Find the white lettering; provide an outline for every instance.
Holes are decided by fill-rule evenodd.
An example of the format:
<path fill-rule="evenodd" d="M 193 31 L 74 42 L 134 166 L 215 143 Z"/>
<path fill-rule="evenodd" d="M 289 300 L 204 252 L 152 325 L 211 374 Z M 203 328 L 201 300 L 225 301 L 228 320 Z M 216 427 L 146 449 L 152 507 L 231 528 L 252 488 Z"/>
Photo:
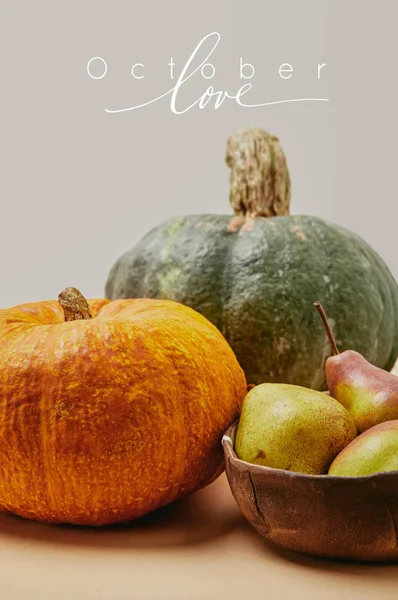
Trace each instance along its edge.
<path fill-rule="evenodd" d="M 172 57 L 171 56 L 170 63 L 169 61 L 168 66 L 170 66 L 170 75 L 171 79 L 174 79 L 173 70 L 173 66 L 174 68 L 175 64 Z"/>
<path fill-rule="evenodd" d="M 250 63 L 243 63 L 242 57 L 240 57 L 240 79 L 251 79 L 254 75 L 255 71 L 254 66 Z M 248 67 L 252 70 L 251 71 L 250 75 L 245 75 L 243 72 L 243 70 L 247 67 Z"/>
<path fill-rule="evenodd" d="M 293 67 L 289 63 L 285 63 L 281 65 L 279 69 L 279 75 L 284 79 L 289 79 L 292 77 L 293 71 Z M 288 73 L 287 74 L 287 75 L 284 74 Z"/>
<path fill-rule="evenodd" d="M 201 72 L 202 76 L 206 79 L 211 79 L 214 77 L 215 73 L 215 69 L 214 65 L 210 63 L 205 63 L 201 68 Z M 211 74 L 206 76 L 204 72 L 204 70 L 206 67 L 210 67 L 211 69 Z"/>
<path fill-rule="evenodd" d="M 136 75 L 135 73 L 135 69 L 138 67 L 144 68 L 144 64 L 140 63 L 136 63 L 132 68 L 131 70 L 132 76 L 136 79 L 143 79 L 144 77 L 144 75 Z"/>
<path fill-rule="evenodd" d="M 185 113 L 197 105 L 201 111 L 213 100 L 215 110 L 219 109 L 227 99 L 235 101 L 238 106 L 246 108 L 252 108 L 297 102 L 328 102 L 329 98 L 298 98 L 278 100 L 250 104 L 243 101 L 242 97 L 252 89 L 252 83 L 247 83 L 240 87 L 235 94 L 222 90 L 216 90 L 210 85 L 202 95 L 189 105 L 181 108 L 176 105 L 179 98 L 179 92 L 184 83 L 199 72 L 206 80 L 214 77 L 216 70 L 215 66 L 209 60 L 219 44 L 221 37 L 218 32 L 212 32 L 204 37 L 197 45 L 189 57 L 181 71 L 173 87 L 161 94 L 140 104 L 118 109 L 104 109 L 108 113 L 118 113 L 136 110 L 150 105 L 166 97 L 170 96 L 170 110 L 178 116 Z M 251 79 L 256 71 L 251 63 L 244 63 L 240 56 L 240 79 Z M 279 75 L 284 79 L 291 79 L 293 72 L 292 64 L 285 63 L 279 67 Z M 139 67 L 144 68 L 143 63 L 136 63 L 131 72 L 136 79 L 142 79 L 145 75 L 137 75 L 134 70 Z M 175 64 L 172 57 L 169 63 L 171 79 L 175 80 L 173 68 Z M 99 57 L 95 57 L 87 64 L 87 69 L 90 76 L 90 62 L 96 58 L 103 61 L 105 68 L 104 74 L 100 78 L 106 73 L 106 63 Z M 209 51 L 204 51 L 203 47 L 206 41 L 211 41 L 212 45 Z M 318 79 L 321 70 L 327 63 L 318 64 Z M 198 64 L 194 69 L 192 65 L 194 60 Z M 200 53 L 205 54 L 204 58 L 200 60 Z"/>
<path fill-rule="evenodd" d="M 322 68 L 326 66 L 326 63 L 324 63 L 322 64 L 318 63 L 318 79 L 320 79 L 320 75 Z"/>

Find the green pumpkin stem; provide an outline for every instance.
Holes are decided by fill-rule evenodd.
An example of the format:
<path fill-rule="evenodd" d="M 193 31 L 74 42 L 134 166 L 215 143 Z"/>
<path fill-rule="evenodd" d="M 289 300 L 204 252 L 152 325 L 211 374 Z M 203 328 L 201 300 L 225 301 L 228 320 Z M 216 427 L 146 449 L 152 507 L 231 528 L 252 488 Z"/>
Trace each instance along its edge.
<path fill-rule="evenodd" d="M 85 298 L 76 288 L 68 287 L 61 292 L 58 297 L 58 301 L 64 312 L 65 322 L 77 320 L 87 320 L 92 318 L 87 300 Z"/>
<path fill-rule="evenodd" d="M 312 304 L 316 309 L 320 315 L 322 319 L 333 353 L 335 356 L 339 354 L 339 351 L 333 334 L 329 323 L 324 309 L 322 305 L 318 300 Z"/>
<path fill-rule="evenodd" d="M 278 138 L 261 129 L 255 128 L 247 128 L 233 133 L 227 140 L 226 161 L 231 170 L 230 177 L 230 202 L 235 214 L 246 218 L 261 217 L 272 217 L 290 214 L 291 183 L 286 158 Z"/>

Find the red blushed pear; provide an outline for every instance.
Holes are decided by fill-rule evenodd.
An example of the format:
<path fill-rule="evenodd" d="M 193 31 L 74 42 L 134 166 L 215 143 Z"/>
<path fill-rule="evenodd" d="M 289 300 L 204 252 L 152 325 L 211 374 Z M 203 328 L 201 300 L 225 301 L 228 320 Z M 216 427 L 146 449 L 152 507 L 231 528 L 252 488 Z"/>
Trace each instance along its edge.
<path fill-rule="evenodd" d="M 362 355 L 350 349 L 340 353 L 338 349 L 324 310 L 319 301 L 313 304 L 320 314 L 322 319 L 334 354 L 326 360 L 325 368 L 326 378 L 330 394 L 347 408 L 352 416 L 360 433 L 380 423 L 398 419 L 398 377 L 369 363 Z"/>
<path fill-rule="evenodd" d="M 329 469 L 329 475 L 356 477 L 370 475 L 376 473 L 383 472 L 398 471 L 398 420 L 392 420 L 377 425 L 367 430 L 352 441 L 349 445 L 345 447 L 335 459 Z"/>

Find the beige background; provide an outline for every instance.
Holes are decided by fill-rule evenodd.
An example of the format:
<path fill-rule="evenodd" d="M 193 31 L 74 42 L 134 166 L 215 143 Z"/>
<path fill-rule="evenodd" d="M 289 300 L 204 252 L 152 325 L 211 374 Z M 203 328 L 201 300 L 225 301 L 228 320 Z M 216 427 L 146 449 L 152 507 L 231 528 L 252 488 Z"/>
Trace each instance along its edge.
<path fill-rule="evenodd" d="M 240 126 L 259 125 L 278 135 L 287 154 L 293 185 L 292 212 L 320 215 L 357 231 L 381 253 L 396 276 L 398 272 L 396 245 L 396 146 L 398 134 L 396 111 L 397 2 L 393 0 L 244 0 L 185 0 L 105 1 L 2 0 L 0 19 L 1 68 L 0 123 L 2 153 L 0 187 L 2 229 L 0 237 L 0 307 L 26 301 L 55 298 L 65 286 L 76 286 L 87 296 L 102 296 L 107 273 L 116 258 L 153 225 L 173 215 L 201 212 L 228 212 L 228 170 L 224 163 L 226 136 Z M 167 100 L 133 113 L 106 114 L 104 107 L 120 107 L 153 98 L 170 87 L 168 62 L 173 55 L 177 73 L 201 38 L 215 29 L 223 36 L 213 58 L 217 71 L 212 85 L 235 93 L 239 85 L 239 57 L 256 65 L 252 97 L 253 102 L 299 97 L 330 97 L 330 103 L 298 103 L 246 110 L 228 102 L 219 111 L 194 109 L 180 117 L 171 113 Z M 106 59 L 109 73 L 101 80 L 90 79 L 85 69 L 89 58 L 100 55 Z M 204 92 L 206 82 L 195 76 L 181 94 L 184 104 Z M 278 74 L 279 65 L 289 61 L 295 69 L 292 79 L 283 81 Z M 134 80 L 129 72 L 135 62 L 145 62 L 145 80 Z M 317 63 L 327 62 L 321 80 L 317 80 Z"/>
<path fill-rule="evenodd" d="M 66 286 L 75 285 L 87 296 L 102 295 L 107 272 L 115 259 L 155 223 L 174 214 L 228 211 L 228 171 L 223 162 L 227 134 L 239 127 L 257 124 L 280 136 L 287 155 L 293 183 L 292 211 L 320 215 L 357 231 L 381 253 L 396 276 L 398 272 L 396 248 L 396 69 L 398 5 L 396 1 L 334 0 L 156 1 L 107 1 L 2 0 L 0 7 L 0 91 L 1 165 L 0 306 L 54 297 Z M 356 599 L 397 598 L 398 567 L 349 565 L 300 558 L 268 546 L 241 518 L 224 477 L 204 491 L 131 527 L 98 531 L 46 527 L 8 516 L 0 516 L 0 595 L 5 600 L 72 600 L 172 599 L 177 600 L 233 598 Z M 214 29 L 223 36 L 213 59 L 218 71 L 213 84 L 232 92 L 237 90 L 239 55 L 256 66 L 253 99 L 258 102 L 289 97 L 327 96 L 330 104 L 290 104 L 246 110 L 231 103 L 216 111 L 195 109 L 180 117 L 172 114 L 166 101 L 135 113 L 107 115 L 103 107 L 124 106 L 156 96 L 169 86 L 167 64 L 171 55 L 180 68 L 200 39 Z M 86 75 L 87 60 L 99 54 L 108 62 L 108 76 L 95 82 Z M 142 82 L 133 80 L 128 73 L 135 62 L 145 62 L 147 76 Z M 197 78 L 182 96 L 187 101 L 204 92 L 204 80 Z M 276 71 L 286 61 L 296 68 L 291 81 L 281 81 Z M 328 63 L 321 81 L 316 80 L 316 63 Z"/>

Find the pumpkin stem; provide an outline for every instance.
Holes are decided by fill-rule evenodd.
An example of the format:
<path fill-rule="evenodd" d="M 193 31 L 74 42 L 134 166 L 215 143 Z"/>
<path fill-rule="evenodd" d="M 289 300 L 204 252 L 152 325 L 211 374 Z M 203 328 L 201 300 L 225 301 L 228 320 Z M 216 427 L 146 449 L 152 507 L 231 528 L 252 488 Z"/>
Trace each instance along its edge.
<path fill-rule="evenodd" d="M 58 297 L 58 301 L 64 312 L 65 322 L 77 320 L 87 320 L 92 318 L 87 301 L 83 295 L 76 288 L 68 287 L 61 292 Z"/>
<path fill-rule="evenodd" d="M 333 353 L 335 356 L 339 354 L 339 351 L 333 334 L 325 312 L 322 305 L 319 301 L 315 301 L 313 305 L 319 313 L 321 317 L 328 337 Z"/>
<path fill-rule="evenodd" d="M 230 177 L 230 202 L 236 215 L 242 215 L 247 218 L 258 217 L 271 217 L 290 214 L 291 183 L 285 155 L 278 138 L 261 129 L 255 128 L 247 128 L 233 133 L 227 140 L 226 161 L 231 170 Z"/>

